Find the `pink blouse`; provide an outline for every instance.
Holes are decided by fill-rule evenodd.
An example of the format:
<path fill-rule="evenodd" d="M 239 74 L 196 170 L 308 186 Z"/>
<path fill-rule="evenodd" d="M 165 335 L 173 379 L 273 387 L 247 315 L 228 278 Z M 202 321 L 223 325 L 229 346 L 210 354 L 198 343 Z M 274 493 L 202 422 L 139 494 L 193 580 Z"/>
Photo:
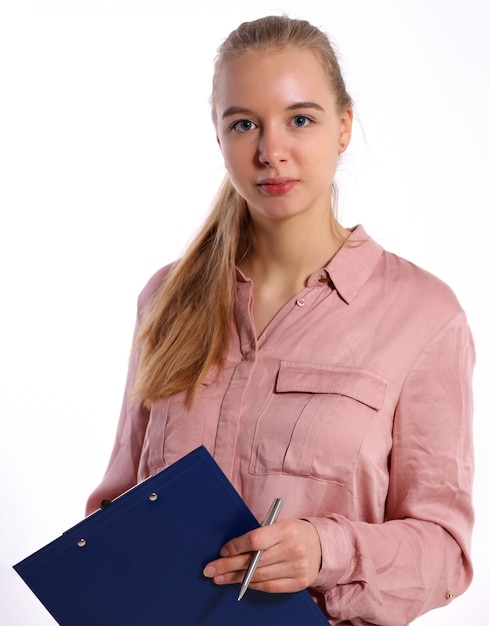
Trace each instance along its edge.
<path fill-rule="evenodd" d="M 153 475 L 202 444 L 206 446 L 259 520 L 263 519 L 274 496 L 285 496 L 281 518 L 306 518 L 317 527 L 322 546 L 322 568 L 310 592 L 333 624 L 403 626 L 430 609 L 446 604 L 466 589 L 473 577 L 469 554 L 473 517 L 471 494 L 473 470 L 471 379 L 474 361 L 473 341 L 464 313 L 452 291 L 437 278 L 378 246 L 359 225 L 329 264 L 311 275 L 305 287 L 285 304 L 258 339 L 252 319 L 253 284 L 238 271 L 236 312 L 226 365 L 217 378 L 212 371 L 203 382 L 192 409 L 186 409 L 184 393 L 174 394 L 146 410 L 130 396 L 138 360 L 136 350 L 131 357 L 126 391 L 112 455 L 103 481 L 89 498 L 87 513 L 97 509 L 102 499 L 112 499 L 143 479 Z M 147 305 L 168 274 L 168 266 L 154 275 L 140 295 L 136 331 Z"/>

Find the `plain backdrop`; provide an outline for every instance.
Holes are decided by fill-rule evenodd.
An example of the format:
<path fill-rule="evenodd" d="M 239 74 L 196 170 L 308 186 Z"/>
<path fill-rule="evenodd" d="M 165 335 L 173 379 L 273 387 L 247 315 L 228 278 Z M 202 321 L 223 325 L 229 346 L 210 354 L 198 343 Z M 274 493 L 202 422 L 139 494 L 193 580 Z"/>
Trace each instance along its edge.
<path fill-rule="evenodd" d="M 487 587 L 489 571 L 487 480 L 489 473 L 487 379 L 488 375 L 489 263 L 486 218 L 488 203 L 489 12 L 485 0 L 303 0 L 299 2 L 208 0 L 0 0 L 0 265 L 1 287 L 0 361 L 0 469 L 1 491 L 0 544 L 0 624 L 7 626 L 49 626 L 55 622 L 12 569 L 12 565 L 56 537 L 83 517 L 86 498 L 103 476 L 113 441 L 123 390 L 138 293 L 155 270 L 178 256 L 204 217 L 224 172 L 210 119 L 208 101 L 215 49 L 238 23 L 274 12 L 304 18 L 327 30 L 339 51 L 346 80 L 356 104 L 355 137 L 339 168 L 340 219 L 348 227 L 361 222 L 380 244 L 438 275 L 454 289 L 468 315 L 479 355 L 474 379 L 476 460 L 475 501 L 477 520 L 473 545 L 475 579 L 469 591 L 446 608 L 435 610 L 415 622 L 420 625 L 487 624 Z"/>

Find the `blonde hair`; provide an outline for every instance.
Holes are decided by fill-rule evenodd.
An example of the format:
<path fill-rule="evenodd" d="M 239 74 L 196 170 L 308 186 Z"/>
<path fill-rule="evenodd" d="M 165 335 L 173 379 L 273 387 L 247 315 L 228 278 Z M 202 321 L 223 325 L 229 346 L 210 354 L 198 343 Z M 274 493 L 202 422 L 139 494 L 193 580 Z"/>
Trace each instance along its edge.
<path fill-rule="evenodd" d="M 200 384 L 212 366 L 222 367 L 226 357 L 234 312 L 236 291 L 236 266 L 251 247 L 251 223 L 246 203 L 226 177 L 215 199 L 209 216 L 181 260 L 176 263 L 167 279 L 155 296 L 143 322 L 137 341 L 141 348 L 141 357 L 134 390 L 135 396 L 149 406 L 163 397 L 182 391 L 188 391 L 187 402 L 191 403 Z M 285 16 L 270 16 L 242 24 L 228 36 L 219 48 L 216 58 L 211 103 L 213 120 L 216 124 L 215 101 L 221 70 L 227 61 L 250 50 L 286 48 L 309 49 L 315 53 L 336 96 L 337 105 L 340 110 L 352 106 L 335 53 L 326 35 L 307 21 L 291 19 Z"/>

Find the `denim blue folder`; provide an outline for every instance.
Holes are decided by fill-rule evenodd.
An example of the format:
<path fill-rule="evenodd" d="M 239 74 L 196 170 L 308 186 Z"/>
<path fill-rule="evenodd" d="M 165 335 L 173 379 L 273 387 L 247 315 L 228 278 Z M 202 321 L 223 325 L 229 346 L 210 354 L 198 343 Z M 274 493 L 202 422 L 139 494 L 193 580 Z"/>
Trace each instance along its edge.
<path fill-rule="evenodd" d="M 217 557 L 220 547 L 230 539 L 259 526 L 258 522 L 206 449 L 200 447 L 159 473 L 131 489 L 66 532 L 60 537 L 14 566 L 16 571 L 61 626 L 214 626 L 327 626 L 329 622 L 306 591 L 289 594 L 268 594 L 249 589 L 241 601 L 237 600 L 239 585 L 217 586 L 201 574 L 204 565 Z"/>

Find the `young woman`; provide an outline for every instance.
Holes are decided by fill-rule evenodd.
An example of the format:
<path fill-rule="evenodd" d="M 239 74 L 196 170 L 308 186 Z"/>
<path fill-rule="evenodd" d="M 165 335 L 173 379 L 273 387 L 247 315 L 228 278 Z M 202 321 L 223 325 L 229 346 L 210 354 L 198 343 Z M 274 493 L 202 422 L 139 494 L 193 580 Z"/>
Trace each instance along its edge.
<path fill-rule="evenodd" d="M 469 548 L 473 518 L 472 505 L 471 378 L 474 354 L 466 317 L 452 291 L 435 277 L 381 248 L 360 226 L 346 230 L 334 215 L 334 178 L 339 156 L 348 148 L 352 126 L 352 104 L 328 38 L 308 22 L 272 16 L 243 24 L 221 45 L 216 61 L 211 113 L 228 174 L 208 220 L 182 259 L 156 273 L 140 295 L 135 345 L 114 449 L 103 481 L 89 499 L 88 512 L 204 444 L 258 518 L 262 519 L 276 494 L 286 496 L 280 521 L 230 541 L 203 572 L 217 584 L 239 583 L 253 550 L 265 551 L 250 587 L 267 592 L 288 592 L 307 588 L 333 624 L 405 625 L 424 612 L 447 603 L 465 590 L 471 579 Z"/>

